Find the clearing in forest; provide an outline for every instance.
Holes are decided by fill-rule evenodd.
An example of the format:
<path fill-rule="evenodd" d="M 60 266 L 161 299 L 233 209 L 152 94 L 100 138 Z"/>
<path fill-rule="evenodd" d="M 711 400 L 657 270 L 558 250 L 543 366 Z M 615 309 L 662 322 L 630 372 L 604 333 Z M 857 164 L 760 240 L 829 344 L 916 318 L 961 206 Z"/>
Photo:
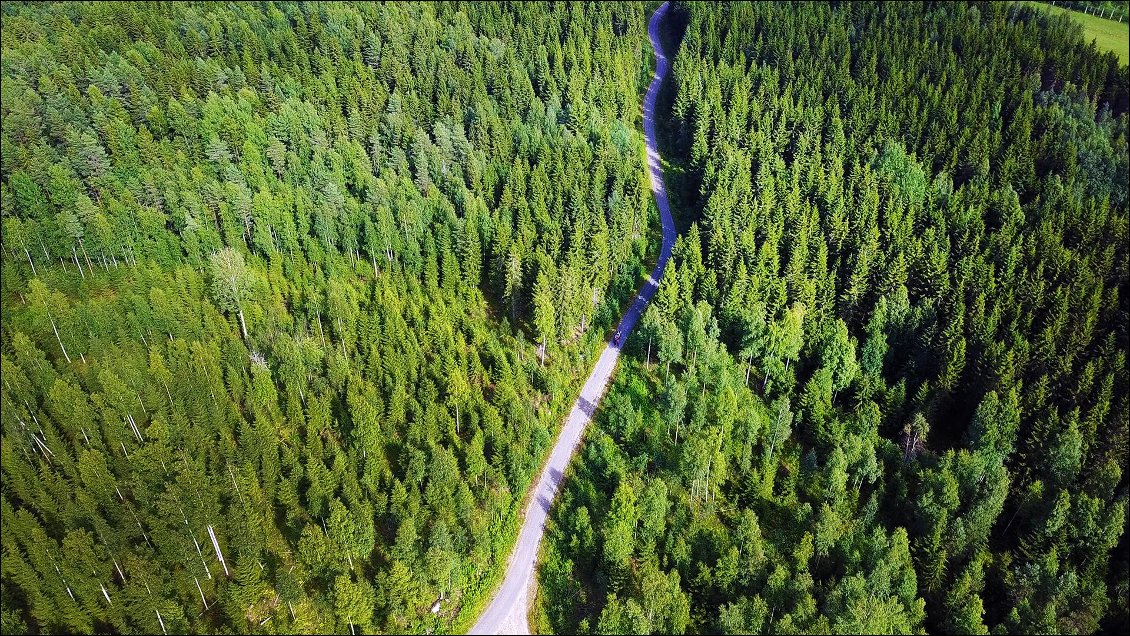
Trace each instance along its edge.
<path fill-rule="evenodd" d="M 1086 39 L 1095 41 L 1097 47 L 1103 51 L 1113 51 L 1118 57 L 1121 64 L 1130 63 L 1130 22 L 1119 22 L 1078 11 L 1058 6 L 1053 6 L 1043 2 L 1027 1 L 1026 4 L 1044 9 L 1057 14 L 1067 13 L 1073 19 L 1083 26 Z"/>

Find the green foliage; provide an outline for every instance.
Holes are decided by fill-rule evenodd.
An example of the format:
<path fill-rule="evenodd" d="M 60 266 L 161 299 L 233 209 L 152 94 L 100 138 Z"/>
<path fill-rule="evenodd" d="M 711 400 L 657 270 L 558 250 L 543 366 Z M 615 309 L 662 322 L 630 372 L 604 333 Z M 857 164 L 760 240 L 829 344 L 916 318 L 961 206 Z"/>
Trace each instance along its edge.
<path fill-rule="evenodd" d="M 543 560 L 538 628 L 555 633 L 1093 633 L 1126 627 L 1126 476 L 1128 416 L 1127 325 L 1127 67 L 1083 43 L 1079 31 L 1016 3 L 674 3 L 662 28 L 675 40 L 669 114 L 659 117 L 684 227 L 665 277 L 551 516 Z M 675 578 L 691 609 L 687 623 L 657 623 L 659 576 Z M 582 509 L 617 560 L 587 558 L 569 525 Z M 642 494 L 634 541 L 627 543 L 619 515 L 624 483 Z M 663 504 L 665 520 L 656 520 L 649 496 Z M 648 366 L 647 342 L 663 365 Z"/>
<path fill-rule="evenodd" d="M 504 568 L 524 494 L 587 370 L 581 362 L 606 337 L 621 303 L 632 296 L 653 224 L 638 118 L 647 20 L 639 3 L 593 3 L 567 8 L 536 4 L 53 5 L 4 3 L 0 207 L 3 218 L 0 329 L 3 530 L 0 620 L 7 631 L 152 633 L 173 632 L 452 632 L 478 610 Z M 582 517 L 575 524 L 578 544 L 594 552 L 597 530 Z M 548 353 L 542 369 L 534 345 L 544 341 Z"/>

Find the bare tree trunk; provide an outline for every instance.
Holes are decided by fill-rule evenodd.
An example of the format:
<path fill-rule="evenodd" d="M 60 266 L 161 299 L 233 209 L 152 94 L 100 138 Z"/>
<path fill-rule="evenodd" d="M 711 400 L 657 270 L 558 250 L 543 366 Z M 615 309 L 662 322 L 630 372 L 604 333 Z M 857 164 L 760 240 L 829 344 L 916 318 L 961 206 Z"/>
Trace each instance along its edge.
<path fill-rule="evenodd" d="M 204 559 L 199 543 L 196 539 L 194 533 L 190 530 L 190 537 L 192 538 L 202 564 L 205 568 L 206 574 L 210 581 L 211 577 L 210 571 L 205 560 Z M 186 526 L 188 525 L 187 519 L 185 520 Z"/>
<path fill-rule="evenodd" d="M 771 461 L 772 456 L 775 449 L 775 445 L 777 441 L 775 434 L 771 431 L 770 437 L 771 441 L 767 461 Z M 776 430 L 780 423 L 781 418 L 783 415 L 779 410 L 777 420 L 773 427 L 773 431 Z"/>
<path fill-rule="evenodd" d="M 47 313 L 58 342 L 66 359 L 69 365 L 72 362 L 62 341 L 60 335 L 48 309 Z M 46 303 L 45 306 L 46 309 Z"/>
<path fill-rule="evenodd" d="M 93 277 L 94 273 L 92 265 L 92 260 L 87 252 L 83 243 L 79 243 L 82 249 L 84 254 L 84 258 L 87 265 L 88 271 Z"/>
<path fill-rule="evenodd" d="M 194 582 L 195 582 L 203 602 L 205 611 L 209 608 L 205 597 L 197 577 L 194 576 Z"/>
<path fill-rule="evenodd" d="M 649 336 L 648 347 L 647 351 L 646 364 L 646 369 L 650 371 L 650 351 L 652 343 L 652 338 L 653 337 Z"/>
<path fill-rule="evenodd" d="M 85 273 L 83 272 L 81 264 L 77 256 L 77 252 L 74 246 L 72 244 L 72 254 L 74 262 L 83 280 L 85 280 Z"/>
<path fill-rule="evenodd" d="M 38 276 L 32 259 L 29 252 L 25 246 L 24 251 L 33 272 L 33 276 Z"/>
<path fill-rule="evenodd" d="M 207 528 L 218 558 L 223 566 L 225 573 L 225 575 L 230 577 L 230 574 L 228 570 L 217 540 L 212 526 L 210 524 Z"/>

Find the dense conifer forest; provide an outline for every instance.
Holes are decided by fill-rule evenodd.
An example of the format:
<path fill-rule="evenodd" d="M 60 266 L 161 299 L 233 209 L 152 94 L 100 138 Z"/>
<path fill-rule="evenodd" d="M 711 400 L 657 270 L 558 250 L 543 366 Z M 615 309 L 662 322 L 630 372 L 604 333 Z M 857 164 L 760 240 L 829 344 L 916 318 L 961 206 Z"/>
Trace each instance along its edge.
<path fill-rule="evenodd" d="M 4 3 L 2 10 L 2 299 L 0 488 L 0 631 L 45 633 L 448 632 L 466 627 L 499 577 L 513 539 L 522 499 L 598 346 L 657 248 L 639 124 L 639 95 L 651 71 L 644 6 L 636 3 L 541 4 Z"/>
<path fill-rule="evenodd" d="M 1127 632 L 1128 260 L 1127 129 L 1128 69 L 1087 44 L 1075 23 L 1011 3 L 674 3 L 666 28 L 674 71 L 658 121 L 666 128 L 672 206 L 685 228 L 655 302 L 631 340 L 619 374 L 558 498 L 543 550 L 534 627 L 555 633 L 1123 633 Z"/>
<path fill-rule="evenodd" d="M 639 103 L 654 66 L 646 28 L 654 3 L 2 3 L 0 13 L 0 633 L 450 633 L 468 629 L 502 575 L 528 491 L 589 369 L 658 250 L 658 222 L 648 187 Z M 675 2 L 662 28 L 673 73 L 660 98 L 661 149 L 681 234 L 657 295 L 625 346 L 618 373 L 561 488 L 541 550 L 533 628 L 554 633 L 1123 633 L 1130 629 L 1127 454 L 1130 449 L 1129 68 L 1087 43 L 1077 23 L 1019 3 Z"/>

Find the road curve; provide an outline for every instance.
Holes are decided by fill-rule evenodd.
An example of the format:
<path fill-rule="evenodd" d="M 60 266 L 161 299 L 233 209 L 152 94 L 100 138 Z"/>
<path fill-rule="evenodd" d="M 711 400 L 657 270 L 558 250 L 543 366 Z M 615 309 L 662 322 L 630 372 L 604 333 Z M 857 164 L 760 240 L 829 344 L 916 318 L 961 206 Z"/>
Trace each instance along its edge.
<path fill-rule="evenodd" d="M 504 580 L 492 601 L 469 633 L 474 634 L 529 634 L 528 611 L 538 549 L 543 536 L 546 518 L 564 472 L 606 388 L 618 360 L 620 345 L 610 342 L 604 349 L 572 409 L 530 498 L 518 540 L 511 554 Z M 662 82 L 668 71 L 668 61 L 663 52 L 659 38 L 659 24 L 669 8 L 665 1 L 649 20 L 648 33 L 657 61 L 655 74 L 644 99 L 643 114 L 651 188 L 659 211 L 662 228 L 662 247 L 656 265 L 617 327 L 622 335 L 621 342 L 625 341 L 657 289 L 675 240 L 675 231 L 667 199 L 657 145 L 654 117 L 655 102 Z"/>

